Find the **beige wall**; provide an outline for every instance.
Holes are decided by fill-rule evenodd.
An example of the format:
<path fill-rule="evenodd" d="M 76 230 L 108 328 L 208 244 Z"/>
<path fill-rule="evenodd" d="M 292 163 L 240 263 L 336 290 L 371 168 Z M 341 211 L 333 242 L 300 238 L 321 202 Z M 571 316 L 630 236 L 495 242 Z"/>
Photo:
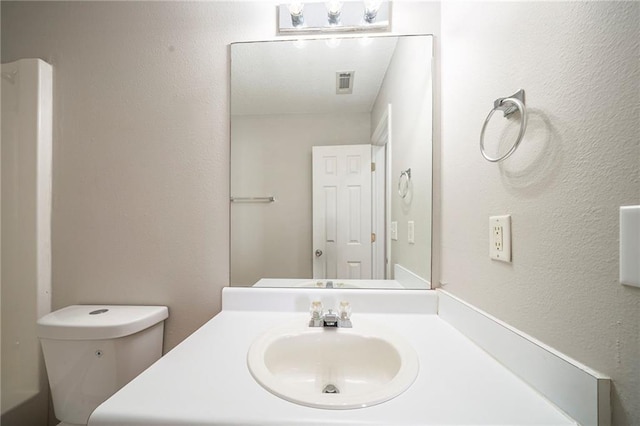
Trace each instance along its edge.
<path fill-rule="evenodd" d="M 170 317 L 166 325 L 165 350 L 174 346 L 220 310 L 220 289 L 229 283 L 229 42 L 275 39 L 275 2 L 2 2 L 2 63 L 25 57 L 40 57 L 54 66 L 53 281 L 53 309 L 75 303 L 128 303 L 161 304 L 169 306 Z M 394 33 L 431 33 L 439 26 L 438 4 L 394 4 Z"/>
<path fill-rule="evenodd" d="M 264 37 L 273 34 L 272 6 L 259 4 L 238 6 L 226 3 L 76 2 L 2 2 L 2 62 L 24 57 L 41 57 L 54 66 L 53 292 L 53 309 L 75 303 L 161 304 L 169 306 L 171 318 L 167 321 L 165 349 L 170 349 L 220 310 L 220 289 L 228 283 L 229 251 L 228 43 Z M 250 17 L 267 16 L 265 20 Z"/>
<path fill-rule="evenodd" d="M 243 203 L 233 203 L 231 210 L 231 285 L 252 285 L 261 278 L 312 278 L 312 145 L 370 144 L 370 113 L 337 114 L 302 114 L 233 116 L 232 122 L 231 177 L 231 196 L 276 196 L 276 202 L 267 204 Z"/>
<path fill-rule="evenodd" d="M 614 378 L 614 421 L 620 425 L 640 423 L 640 373 L 636 356 L 640 351 L 640 291 L 617 284 L 617 206 L 640 203 L 638 135 L 638 3 L 581 2 L 447 3 L 442 4 L 443 50 L 436 46 L 436 57 L 442 56 L 442 109 L 443 143 L 435 148 L 436 203 L 442 193 L 442 225 L 435 228 L 437 253 L 441 251 L 441 278 L 452 292 Z M 75 303 L 153 303 L 169 305 L 171 317 L 167 323 L 166 349 L 173 347 L 220 309 L 220 290 L 229 280 L 229 206 L 228 46 L 229 42 L 274 38 L 275 14 L 271 3 L 2 2 L 2 63 L 25 57 L 39 57 L 54 65 L 53 308 Z M 526 89 L 532 120 L 521 150 L 500 167 L 481 158 L 477 145 L 480 127 L 494 99 L 514 92 L 521 87 Z M 395 2 L 393 17 L 394 33 L 439 33 L 440 17 L 438 4 Z M 512 213 L 514 264 L 492 263 L 488 257 L 488 215 Z M 440 157 L 442 162 L 442 183 L 438 182 Z"/>
<path fill-rule="evenodd" d="M 606 2 L 445 2 L 442 6 L 442 210 L 441 279 L 451 292 L 595 369 L 612 376 L 614 382 L 613 415 L 615 425 L 640 425 L 640 290 L 618 284 L 618 209 L 620 205 L 640 204 L 640 59 L 640 3 Z M 531 118 L 524 141 L 513 157 L 499 165 L 486 162 L 479 153 L 478 142 L 482 124 L 495 98 L 510 95 L 521 88 L 525 89 Z M 513 264 L 505 264 L 488 259 L 488 216 L 499 214 L 512 214 Z M 487 134 L 487 148 L 494 153 L 499 141 L 505 145 L 514 140 L 517 125 L 509 126 L 505 135 L 499 136 L 507 121 L 495 113 Z"/>
<path fill-rule="evenodd" d="M 409 37 L 399 39 L 394 53 L 372 112 L 372 122 L 375 127 L 387 109 L 387 105 L 391 104 L 391 187 L 390 195 L 391 205 L 391 221 L 397 221 L 398 239 L 391 241 L 391 265 L 398 264 L 431 282 L 432 178 L 432 136 L 433 86 L 431 68 L 432 49 L 430 44 L 431 40 L 423 37 Z M 411 179 L 406 196 L 402 198 L 398 193 L 398 182 L 401 172 L 411 168 Z M 408 243 L 408 221 L 414 221 L 414 243 Z"/>

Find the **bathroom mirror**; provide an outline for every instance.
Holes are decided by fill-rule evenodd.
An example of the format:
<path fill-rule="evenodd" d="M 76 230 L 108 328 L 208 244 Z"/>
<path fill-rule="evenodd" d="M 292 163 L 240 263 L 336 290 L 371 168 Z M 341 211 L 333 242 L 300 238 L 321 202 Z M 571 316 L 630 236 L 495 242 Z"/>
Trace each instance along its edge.
<path fill-rule="evenodd" d="M 232 286 L 325 286 L 328 280 L 336 287 L 365 288 L 430 288 L 431 262 L 432 170 L 432 35 L 327 38 L 233 43 L 231 50 L 231 248 L 230 282 Z"/>

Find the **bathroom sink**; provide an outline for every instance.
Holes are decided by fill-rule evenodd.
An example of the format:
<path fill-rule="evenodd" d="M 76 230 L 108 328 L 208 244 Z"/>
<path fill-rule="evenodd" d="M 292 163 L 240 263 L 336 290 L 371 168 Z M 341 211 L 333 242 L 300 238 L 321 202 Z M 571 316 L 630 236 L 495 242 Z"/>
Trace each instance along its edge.
<path fill-rule="evenodd" d="M 310 328 L 303 320 L 296 323 L 273 328 L 258 338 L 249 349 L 247 360 L 250 372 L 258 383 L 275 395 L 291 402 L 311 407 L 330 409 L 344 409 L 363 408 L 387 401 L 397 396 L 409 388 L 416 378 L 419 368 L 418 358 L 414 350 L 401 336 L 380 326 L 360 320 L 354 321 L 353 328 Z"/>

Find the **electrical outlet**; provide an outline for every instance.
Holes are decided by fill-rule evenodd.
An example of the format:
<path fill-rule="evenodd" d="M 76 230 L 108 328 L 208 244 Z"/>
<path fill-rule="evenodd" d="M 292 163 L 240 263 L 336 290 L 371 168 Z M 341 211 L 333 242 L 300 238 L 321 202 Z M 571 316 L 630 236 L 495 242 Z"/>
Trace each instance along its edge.
<path fill-rule="evenodd" d="M 493 216 L 489 218 L 490 224 L 489 228 L 490 234 L 490 255 L 491 259 L 507 262 L 511 263 L 511 219 L 510 215 L 506 215 L 502 216 Z"/>
<path fill-rule="evenodd" d="M 390 229 L 391 239 L 395 241 L 399 240 L 398 239 L 397 222 L 398 221 L 392 221 L 391 224 Z"/>
<path fill-rule="evenodd" d="M 493 242 L 492 240 L 493 248 L 498 252 L 502 252 L 503 250 L 503 229 L 502 225 L 494 224 L 492 228 Z"/>

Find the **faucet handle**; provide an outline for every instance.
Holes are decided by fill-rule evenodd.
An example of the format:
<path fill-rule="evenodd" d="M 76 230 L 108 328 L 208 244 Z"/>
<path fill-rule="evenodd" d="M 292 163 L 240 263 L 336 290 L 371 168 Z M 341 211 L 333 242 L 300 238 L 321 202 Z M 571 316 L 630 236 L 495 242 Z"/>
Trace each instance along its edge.
<path fill-rule="evenodd" d="M 323 311 L 323 306 L 321 301 L 312 301 L 311 303 L 310 310 L 311 318 L 314 319 L 320 319 L 322 315 Z"/>
<path fill-rule="evenodd" d="M 348 301 L 341 301 L 338 308 L 339 320 L 338 327 L 348 328 L 352 328 L 352 323 L 350 319 L 351 311 L 351 307 Z"/>
<path fill-rule="evenodd" d="M 338 309 L 339 315 L 341 320 L 346 320 L 350 319 L 351 311 L 351 306 L 349 302 L 345 301 L 341 301 Z"/>
<path fill-rule="evenodd" d="M 322 326 L 323 307 L 321 301 L 312 301 L 310 307 L 310 313 L 311 317 L 309 321 L 309 327 L 318 327 Z"/>

